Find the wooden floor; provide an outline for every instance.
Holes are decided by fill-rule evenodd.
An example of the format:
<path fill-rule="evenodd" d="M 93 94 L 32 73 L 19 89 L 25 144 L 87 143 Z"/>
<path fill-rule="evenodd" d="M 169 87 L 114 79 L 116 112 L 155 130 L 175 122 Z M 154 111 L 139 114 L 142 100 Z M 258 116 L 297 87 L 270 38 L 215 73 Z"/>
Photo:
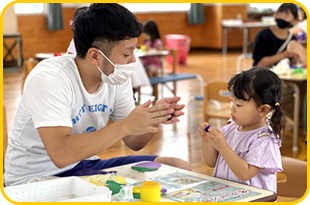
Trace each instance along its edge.
<path fill-rule="evenodd" d="M 177 157 L 187 161 L 191 164 L 193 171 L 205 174 L 212 175 L 213 169 L 209 168 L 204 161 L 201 151 L 201 139 L 198 133 L 198 127 L 202 121 L 202 102 L 195 101 L 185 108 L 185 115 L 180 118 L 181 122 L 177 123 L 175 126 L 171 125 L 164 125 L 162 134 L 157 134 L 142 151 L 134 152 L 125 146 L 123 142 L 119 141 L 111 147 L 99 154 L 100 158 L 105 159 L 113 157 L 128 155 L 159 155 L 164 156 Z M 187 61 L 187 65 L 179 65 L 176 72 L 187 72 L 201 75 L 206 83 L 212 81 L 227 81 L 236 73 L 236 60 L 241 51 L 229 52 L 225 61 L 220 51 L 195 50 L 190 52 Z M 21 96 L 21 72 L 16 71 L 10 72 L 5 69 L 3 76 L 3 102 L 6 107 L 7 111 L 8 130 L 10 130 L 18 103 Z M 303 142 L 304 136 L 302 132 L 302 128 L 300 128 L 299 143 L 299 151 L 295 152 L 292 151 L 292 133 L 287 133 L 284 137 L 281 150 L 282 155 L 298 158 L 302 160 L 306 160 L 306 155 L 307 151 L 306 146 Z M 177 92 L 181 99 L 181 103 L 188 105 L 189 97 L 199 94 L 199 85 L 198 80 L 194 79 L 193 80 L 181 81 L 177 83 L 178 88 Z M 168 90 L 164 90 L 164 96 L 173 96 Z M 144 102 L 150 97 L 147 95 L 142 95 L 142 102 Z M 189 128 L 187 123 L 188 115 L 192 115 Z M 244 67 L 251 66 L 251 59 L 243 65 Z M 210 122 L 214 126 L 219 126 L 216 120 Z M 141 92 L 148 92 L 150 88 L 143 88 Z M 166 69 L 171 69 L 171 65 L 165 65 Z M 187 135 L 188 128 L 190 131 L 190 136 Z"/>

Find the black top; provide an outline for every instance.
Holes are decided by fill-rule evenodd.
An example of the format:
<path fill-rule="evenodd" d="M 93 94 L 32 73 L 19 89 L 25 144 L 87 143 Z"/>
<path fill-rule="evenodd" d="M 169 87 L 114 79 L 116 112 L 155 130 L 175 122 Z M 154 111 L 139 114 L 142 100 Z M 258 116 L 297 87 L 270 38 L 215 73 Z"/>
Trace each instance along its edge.
<path fill-rule="evenodd" d="M 267 56 L 271 56 L 275 55 L 278 50 L 282 45 L 285 41 L 287 39 L 283 40 L 279 39 L 273 34 L 269 28 L 268 29 L 264 29 L 259 32 L 256 36 L 254 44 L 253 60 L 254 60 L 253 66 L 256 66 L 259 61 L 264 57 Z M 293 35 L 291 40 L 296 40 L 296 39 Z M 284 48 L 284 50 L 282 52 L 286 50 L 286 48 Z"/>

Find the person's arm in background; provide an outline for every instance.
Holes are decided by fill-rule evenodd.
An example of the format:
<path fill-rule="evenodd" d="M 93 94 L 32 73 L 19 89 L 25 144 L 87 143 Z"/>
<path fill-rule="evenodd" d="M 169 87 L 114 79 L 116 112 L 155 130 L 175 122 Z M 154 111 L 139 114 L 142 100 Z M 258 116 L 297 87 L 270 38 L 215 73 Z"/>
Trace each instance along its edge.
<path fill-rule="evenodd" d="M 303 31 L 300 27 L 296 25 L 296 26 L 289 29 L 290 32 L 295 36 L 297 36 L 299 32 L 303 32 Z"/>
<path fill-rule="evenodd" d="M 291 62 L 293 64 L 297 63 L 296 62 L 296 57 L 297 57 L 295 53 L 290 52 L 287 50 L 286 50 L 281 53 L 270 56 L 267 56 L 263 57 L 259 62 L 258 60 L 257 66 L 264 67 L 270 67 L 275 64 L 276 64 L 280 61 L 285 58 L 289 58 L 292 59 Z"/>
<path fill-rule="evenodd" d="M 165 50 L 165 47 L 163 41 L 160 39 L 156 39 L 156 41 L 154 43 L 154 48 L 156 48 L 158 50 Z"/>
<path fill-rule="evenodd" d="M 297 41 L 294 40 L 290 42 L 287 48 L 288 51 L 294 53 L 298 55 L 302 63 L 307 63 L 307 49 L 302 46 L 302 45 L 297 42 Z"/>

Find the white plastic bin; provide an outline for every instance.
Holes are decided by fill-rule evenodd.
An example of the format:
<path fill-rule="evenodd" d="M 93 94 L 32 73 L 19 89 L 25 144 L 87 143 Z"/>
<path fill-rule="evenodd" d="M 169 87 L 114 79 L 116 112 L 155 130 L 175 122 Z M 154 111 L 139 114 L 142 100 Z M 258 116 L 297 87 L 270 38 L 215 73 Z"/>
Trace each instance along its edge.
<path fill-rule="evenodd" d="M 65 178 L 57 179 L 34 183 L 14 186 L 4 188 L 5 194 L 12 200 L 18 202 L 110 202 L 112 193 L 107 187 L 94 185 L 86 180 L 75 177 L 67 177 Z"/>

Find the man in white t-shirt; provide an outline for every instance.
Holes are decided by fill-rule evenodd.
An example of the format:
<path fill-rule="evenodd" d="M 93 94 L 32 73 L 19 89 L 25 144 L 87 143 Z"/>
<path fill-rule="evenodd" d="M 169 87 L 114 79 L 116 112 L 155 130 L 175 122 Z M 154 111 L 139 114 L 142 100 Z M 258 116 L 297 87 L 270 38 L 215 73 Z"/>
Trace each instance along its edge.
<path fill-rule="evenodd" d="M 185 114 L 182 110 L 186 106 L 177 104 L 181 97 L 163 98 L 150 107 L 151 101 L 135 108 L 134 104 L 130 77 L 135 67 L 135 60 L 134 51 L 137 41 L 137 37 L 142 33 L 142 26 L 131 12 L 119 4 L 92 4 L 81 12 L 72 24 L 77 54 L 51 58 L 40 62 L 28 76 L 25 82 L 24 91 L 9 135 L 8 148 L 6 153 L 4 178 L 6 186 L 10 186 L 25 183 L 31 179 L 46 176 L 71 176 L 82 170 L 96 170 L 141 161 L 154 161 L 186 169 L 190 169 L 189 163 L 178 158 L 153 156 L 131 156 L 114 158 L 106 160 L 99 159 L 96 154 L 108 148 L 121 139 L 131 150 L 139 150 L 145 147 L 152 138 L 154 134 L 162 131 L 160 124 L 171 124 L 179 121 L 178 117 Z M 110 116 L 115 122 L 106 126 Z"/>

